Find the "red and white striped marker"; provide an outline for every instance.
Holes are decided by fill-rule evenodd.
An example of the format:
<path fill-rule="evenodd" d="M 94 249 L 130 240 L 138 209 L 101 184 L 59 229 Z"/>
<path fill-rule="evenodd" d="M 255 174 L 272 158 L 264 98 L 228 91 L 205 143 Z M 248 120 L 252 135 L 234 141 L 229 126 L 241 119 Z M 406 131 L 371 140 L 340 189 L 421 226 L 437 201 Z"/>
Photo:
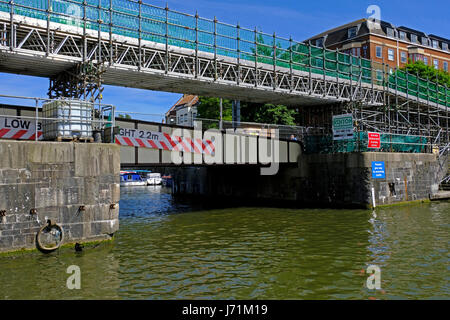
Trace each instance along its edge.
<path fill-rule="evenodd" d="M 35 140 L 35 131 L 20 129 L 9 129 L 3 128 L 1 129 L 0 130 L 0 138 L 5 139 L 28 140 Z M 37 132 L 38 136 L 38 140 L 42 140 L 42 131 Z"/>
<path fill-rule="evenodd" d="M 118 135 L 115 136 L 116 144 L 123 146 L 139 147 L 172 151 L 213 155 L 215 148 L 213 142 L 209 140 L 193 139 L 186 137 L 171 136 L 166 133 L 155 133 L 153 136 L 158 138 L 156 139 L 136 138 L 134 137 Z"/>

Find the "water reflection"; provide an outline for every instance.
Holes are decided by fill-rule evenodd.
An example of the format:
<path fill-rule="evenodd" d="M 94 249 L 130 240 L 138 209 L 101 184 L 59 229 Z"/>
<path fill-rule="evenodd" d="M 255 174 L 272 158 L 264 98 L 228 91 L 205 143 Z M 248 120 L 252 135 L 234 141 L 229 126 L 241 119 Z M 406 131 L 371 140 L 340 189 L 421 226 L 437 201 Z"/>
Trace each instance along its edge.
<path fill-rule="evenodd" d="M 447 249 L 450 205 L 446 203 L 376 210 L 375 216 L 371 211 L 351 210 L 306 210 L 259 208 L 243 208 L 203 210 L 199 207 L 174 201 L 166 189 L 159 187 L 121 188 L 120 217 L 120 229 L 114 242 L 87 249 L 77 254 L 71 249 L 64 249 L 50 256 L 34 253 L 0 258 L 1 298 L 6 299 L 198 299 L 301 299 L 432 298 L 449 296 Z M 80 266 L 82 274 L 82 290 L 72 292 L 66 288 L 66 268 L 72 264 Z M 368 276 L 365 272 L 367 265 L 380 265 L 383 291 L 368 290 L 365 285 Z"/>

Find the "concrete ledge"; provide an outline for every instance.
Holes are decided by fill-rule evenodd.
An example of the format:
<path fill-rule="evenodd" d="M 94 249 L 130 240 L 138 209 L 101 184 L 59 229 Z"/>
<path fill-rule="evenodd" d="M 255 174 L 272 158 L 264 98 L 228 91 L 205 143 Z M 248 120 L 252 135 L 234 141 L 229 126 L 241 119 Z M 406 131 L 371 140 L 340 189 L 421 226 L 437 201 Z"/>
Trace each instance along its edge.
<path fill-rule="evenodd" d="M 450 198 L 450 191 L 439 191 L 438 193 L 431 196 L 430 199 L 432 201 L 445 200 L 449 200 Z"/>

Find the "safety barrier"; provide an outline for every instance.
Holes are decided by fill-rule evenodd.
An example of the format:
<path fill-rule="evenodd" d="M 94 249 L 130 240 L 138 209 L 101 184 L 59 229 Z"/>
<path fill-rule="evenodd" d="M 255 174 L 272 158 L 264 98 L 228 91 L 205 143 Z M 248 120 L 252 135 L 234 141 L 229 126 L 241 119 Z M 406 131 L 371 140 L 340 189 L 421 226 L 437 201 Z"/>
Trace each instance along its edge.
<path fill-rule="evenodd" d="M 403 93 L 443 105 L 450 106 L 447 87 L 435 84 L 431 81 L 403 71 L 397 71 L 390 75 L 385 65 L 377 65 L 369 60 L 299 42 L 254 30 L 223 23 L 218 21 L 178 12 L 132 0 L 18 0 L 12 1 L 0 0 L 0 11 L 43 20 L 129 37 L 195 50 L 233 58 L 247 62 L 260 63 L 337 78 L 384 86 Z"/>
<path fill-rule="evenodd" d="M 369 148 L 369 143 L 368 132 L 355 132 L 353 139 L 345 140 L 333 141 L 333 135 L 326 135 L 328 136 L 321 135 L 315 136 L 313 135 L 305 136 L 305 153 L 309 154 L 320 153 L 338 153 L 361 152 L 393 152 L 416 153 L 423 153 L 432 152 L 432 147 L 429 143 L 430 141 L 427 137 L 384 133 L 380 134 L 380 148 Z"/>

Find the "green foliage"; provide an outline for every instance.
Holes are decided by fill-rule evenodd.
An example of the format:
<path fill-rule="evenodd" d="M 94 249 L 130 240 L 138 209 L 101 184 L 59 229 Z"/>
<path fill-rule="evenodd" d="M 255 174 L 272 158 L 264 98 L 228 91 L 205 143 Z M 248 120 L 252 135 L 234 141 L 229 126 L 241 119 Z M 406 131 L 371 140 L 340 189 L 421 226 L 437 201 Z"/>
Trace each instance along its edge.
<path fill-rule="evenodd" d="M 257 46 L 258 62 L 270 64 L 273 64 L 274 53 L 273 42 L 269 44 L 266 44 L 262 35 L 263 34 L 259 34 L 257 38 Z M 284 52 L 283 54 L 281 50 L 278 50 L 276 56 L 277 59 L 285 59 L 289 61 L 289 53 Z M 254 48 L 250 49 L 253 54 L 255 54 L 256 53 Z M 276 43 L 277 47 L 281 47 L 281 43 Z"/>
<path fill-rule="evenodd" d="M 420 78 L 427 79 L 431 82 L 437 83 L 445 86 L 450 87 L 450 74 L 445 71 L 436 69 L 433 67 L 425 64 L 421 61 L 417 61 L 413 63 L 409 63 L 404 67 L 400 69 L 408 72 L 411 74 L 417 75 L 418 74 Z"/>
<path fill-rule="evenodd" d="M 119 114 L 118 118 L 127 119 L 132 119 L 132 117 L 128 114 Z"/>
<path fill-rule="evenodd" d="M 241 102 L 241 121 L 246 122 L 252 122 L 287 125 L 295 125 L 295 110 L 289 109 L 285 105 L 262 104 Z M 198 118 L 220 120 L 220 98 L 212 98 L 200 97 L 199 100 L 200 104 L 197 108 L 198 112 Z M 232 101 L 223 98 L 223 121 L 232 121 Z"/>
<path fill-rule="evenodd" d="M 197 118 L 207 119 L 211 119 L 220 120 L 220 99 L 218 98 L 199 97 L 199 105 L 197 108 Z M 223 108 L 223 121 L 232 121 L 232 103 L 230 100 L 224 99 L 222 104 Z"/>
<path fill-rule="evenodd" d="M 286 107 L 287 106 L 281 105 L 266 104 L 259 107 L 256 111 L 254 122 L 274 124 L 285 125 L 295 125 L 295 111 Z"/>

